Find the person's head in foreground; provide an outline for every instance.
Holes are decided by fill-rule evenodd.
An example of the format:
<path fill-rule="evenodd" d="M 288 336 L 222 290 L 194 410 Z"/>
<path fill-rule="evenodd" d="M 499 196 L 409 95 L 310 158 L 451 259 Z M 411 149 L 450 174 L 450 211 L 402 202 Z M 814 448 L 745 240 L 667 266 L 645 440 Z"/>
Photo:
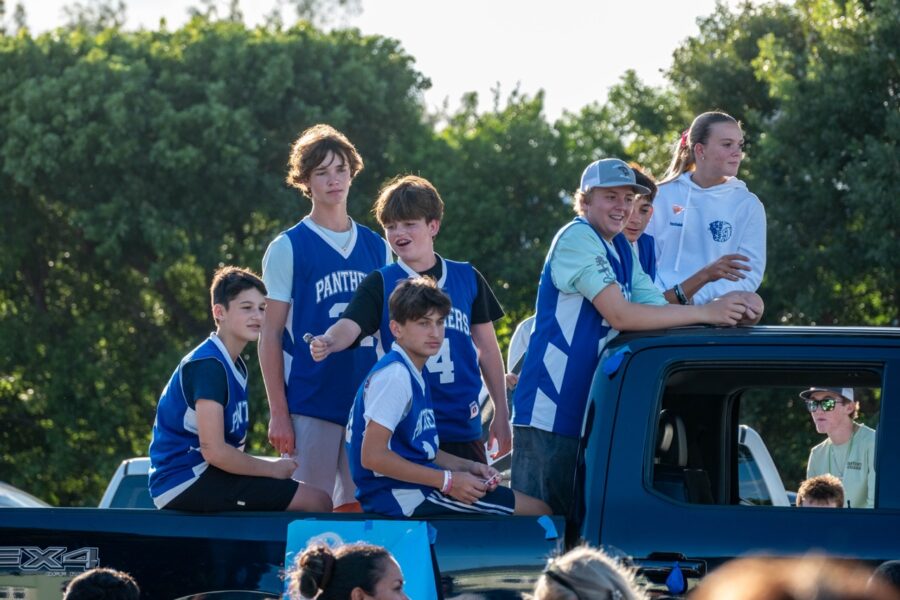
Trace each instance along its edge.
<path fill-rule="evenodd" d="M 403 589 L 404 581 L 399 565 L 386 548 L 370 544 L 358 543 L 331 548 L 323 544 L 312 545 L 306 548 L 295 561 L 295 568 L 289 576 L 289 593 L 293 600 L 307 599 L 326 600 L 366 600 L 372 598 L 379 600 L 409 600 Z"/>
<path fill-rule="evenodd" d="M 872 574 L 868 585 L 886 585 L 891 587 L 896 593 L 900 594 L 900 560 L 888 560 L 879 565 Z"/>
<path fill-rule="evenodd" d="M 690 594 L 690 600 L 898 600 L 900 596 L 887 585 L 880 582 L 869 583 L 870 570 L 859 565 L 824 557 L 811 556 L 799 558 L 746 558 L 733 560 L 707 575 Z"/>
<path fill-rule="evenodd" d="M 797 498 L 797 507 L 842 508 L 844 504 L 844 490 L 840 479 L 830 474 L 812 477 L 802 482 L 799 488 Z"/>
<path fill-rule="evenodd" d="M 587 546 L 580 546 L 559 557 L 552 558 L 537 581 L 534 593 L 534 600 L 643 600 L 647 597 L 635 584 L 633 574 L 617 564 L 614 560 L 601 550 Z"/>
<path fill-rule="evenodd" d="M 136 582 L 129 574 L 109 568 L 94 568 L 79 575 L 69 582 L 64 593 L 63 600 L 139 600 L 140 590 Z"/>

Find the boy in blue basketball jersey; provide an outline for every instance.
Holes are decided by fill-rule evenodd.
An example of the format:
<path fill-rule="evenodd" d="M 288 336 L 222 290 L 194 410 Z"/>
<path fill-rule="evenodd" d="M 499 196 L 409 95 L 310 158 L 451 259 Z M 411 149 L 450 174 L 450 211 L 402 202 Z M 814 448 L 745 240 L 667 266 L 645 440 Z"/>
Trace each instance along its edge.
<path fill-rule="evenodd" d="M 653 202 L 658 190 L 656 183 L 650 176 L 642 172 L 639 168 L 632 166 L 637 184 L 649 188 L 650 194 L 636 195 L 632 213 L 622 233 L 636 250 L 640 265 L 652 280 L 656 280 L 657 264 L 655 239 L 645 231 L 653 214 Z M 748 257 L 740 254 L 727 254 L 719 258 L 671 288 L 663 292 L 667 301 L 673 304 L 690 304 L 695 294 L 707 284 L 725 278 L 735 281 L 745 276 L 740 271 L 749 271 Z"/>
<path fill-rule="evenodd" d="M 483 463 L 455 456 L 441 450 L 429 378 L 424 377 L 423 368 L 428 359 L 440 352 L 444 341 L 445 322 L 452 309 L 450 298 L 440 290 L 432 279 L 420 277 L 415 279 L 403 278 L 389 296 L 390 330 L 394 341 L 390 350 L 374 367 L 357 394 L 348 427 L 348 444 L 352 471 L 360 502 L 365 511 L 391 516 L 427 517 L 440 514 L 548 514 L 549 508 L 543 502 L 498 485 L 500 473 Z"/>
<path fill-rule="evenodd" d="M 260 338 L 259 355 L 270 408 L 269 440 L 280 453 L 294 456 L 299 464 L 294 476 L 331 494 L 336 510 L 352 510 L 355 505 L 353 485 L 343 441 L 347 419 L 356 389 L 377 359 L 374 340 L 364 340 L 357 349 L 337 355 L 332 362 L 315 364 L 302 338 L 308 331 L 321 331 L 337 321 L 363 277 L 390 262 L 390 249 L 381 237 L 348 217 L 347 197 L 353 179 L 363 167 L 363 160 L 347 138 L 328 125 L 317 125 L 304 131 L 293 146 L 287 182 L 312 200 L 312 210 L 304 219 L 274 239 L 263 258 L 263 278 L 268 289 L 268 315 Z"/>
<path fill-rule="evenodd" d="M 656 259 L 654 239 L 645 230 L 653 213 L 653 200 L 657 192 L 657 187 L 653 179 L 638 168 L 632 166 L 637 184 L 648 189 L 649 193 L 636 195 L 632 212 L 623 230 L 623 234 L 635 250 L 641 268 L 654 281 L 656 273 Z"/>
<path fill-rule="evenodd" d="M 248 428 L 247 369 L 240 355 L 247 343 L 257 339 L 264 319 L 266 289 L 261 280 L 250 271 L 226 266 L 216 272 L 210 290 L 213 316 L 217 325 L 217 331 L 184 357 L 172 375 L 159 400 L 149 451 L 151 466 L 149 476 L 150 493 L 157 507 L 207 512 L 230 510 L 292 510 L 331 511 L 331 502 L 325 492 L 290 479 L 296 465 L 291 458 L 269 461 L 243 453 Z"/>
<path fill-rule="evenodd" d="M 452 305 L 447 321 L 445 340 L 439 352 L 428 360 L 426 370 L 434 397 L 437 425 L 444 450 L 451 454 L 487 463 L 482 441 L 479 396 L 483 379 L 495 406 L 494 418 L 490 426 L 490 446 L 496 441 L 498 456 L 509 453 L 512 443 L 502 358 L 492 322 L 503 316 L 503 311 L 483 276 L 469 263 L 446 260 L 434 252 L 434 239 L 440 228 L 444 205 L 437 191 L 431 183 L 421 177 L 405 176 L 391 181 L 383 188 L 373 209 L 398 259 L 397 263 L 376 270 L 364 280 L 341 319 L 309 345 L 315 360 L 322 360 L 330 354 L 351 346 L 355 341 L 378 332 L 383 349 L 389 349 L 393 336 L 389 327 L 388 298 L 398 283 L 410 277 L 425 276 L 433 278 L 441 289 L 451 297 Z"/>
<path fill-rule="evenodd" d="M 557 514 L 569 513 L 576 454 L 589 388 L 603 348 L 619 331 L 658 329 L 701 322 L 728 326 L 758 320 L 763 302 L 756 296 L 752 301 L 736 294 L 703 306 L 671 306 L 638 264 L 633 248 L 621 233 L 630 215 L 636 194 L 649 194 L 649 189 L 636 183 L 632 169 L 620 159 L 603 159 L 590 164 L 584 171 L 575 200 L 576 218 L 554 236 L 540 279 L 536 304 L 535 324 L 514 398 L 514 419 L 516 449 L 512 461 L 512 487 L 546 501 Z"/>

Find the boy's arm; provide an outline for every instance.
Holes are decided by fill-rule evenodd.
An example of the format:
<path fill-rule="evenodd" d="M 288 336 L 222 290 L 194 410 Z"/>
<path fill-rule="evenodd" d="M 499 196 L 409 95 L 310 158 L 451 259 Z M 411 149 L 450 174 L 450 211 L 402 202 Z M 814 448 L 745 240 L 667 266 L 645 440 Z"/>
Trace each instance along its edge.
<path fill-rule="evenodd" d="M 494 405 L 494 416 L 490 424 L 488 446 L 492 447 L 495 439 L 499 448 L 495 456 L 503 456 L 512 450 L 512 435 L 508 405 L 506 399 L 505 373 L 501 354 L 492 322 L 472 324 L 470 329 L 473 342 L 478 352 L 478 358 L 480 370 L 491 399 Z"/>
<path fill-rule="evenodd" d="M 633 303 L 626 300 L 618 285 L 611 284 L 605 287 L 593 298 L 592 303 L 614 329 L 621 331 L 636 331 L 667 328 L 695 324 L 707 324 L 727 326 L 734 326 L 743 318 L 746 311 L 746 303 L 738 296 L 727 296 L 704 305 L 694 306 L 666 305 L 656 306 Z"/>
<path fill-rule="evenodd" d="M 431 487 L 440 490 L 444 481 L 444 472 L 409 461 L 389 449 L 388 444 L 393 434 L 390 429 L 371 420 L 367 423 L 362 443 L 361 454 L 362 466 L 372 471 L 397 480 Z M 484 481 L 487 477 L 481 478 L 463 469 L 456 470 L 452 470 L 453 483 L 448 495 L 467 504 L 473 503 L 482 497 L 488 491 Z"/>
<path fill-rule="evenodd" d="M 344 350 L 352 345 L 360 335 L 362 331 L 359 325 L 354 321 L 347 318 L 341 318 L 321 335 L 315 336 L 310 342 L 310 351 L 314 361 L 319 362 L 323 360 L 332 353 Z"/>
<path fill-rule="evenodd" d="M 658 329 L 695 324 L 706 324 L 735 326 L 746 313 L 746 304 L 736 297 L 729 297 L 701 306 L 659 305 L 649 305 L 628 301 L 623 295 L 602 243 L 596 240 L 596 236 L 586 227 L 573 227 L 557 240 L 555 253 L 551 260 L 551 269 L 556 287 L 565 292 L 575 291 L 591 301 L 595 308 L 614 329 L 621 331 L 636 331 Z"/>
<path fill-rule="evenodd" d="M 341 351 L 350 347 L 361 338 L 375 333 L 381 323 L 384 298 L 383 279 L 379 271 L 374 271 L 365 277 L 358 287 L 340 319 L 322 334 L 314 337 L 310 343 L 310 352 L 314 361 L 320 362 L 332 353 Z M 390 348 L 385 348 L 386 353 Z"/>
<path fill-rule="evenodd" d="M 224 431 L 224 407 L 217 401 L 205 399 L 198 399 L 196 403 L 197 425 L 200 442 L 200 450 L 206 462 L 224 471 L 238 475 L 261 476 L 283 479 L 289 479 L 297 466 L 294 460 L 286 458 L 275 461 L 269 461 L 251 456 L 225 442 Z"/>
<path fill-rule="evenodd" d="M 282 338 L 290 304 L 269 298 L 267 302 L 266 317 L 263 323 L 258 344 L 258 354 L 270 411 L 268 438 L 273 447 L 280 453 L 293 454 L 295 445 L 294 433 L 285 392 Z"/>

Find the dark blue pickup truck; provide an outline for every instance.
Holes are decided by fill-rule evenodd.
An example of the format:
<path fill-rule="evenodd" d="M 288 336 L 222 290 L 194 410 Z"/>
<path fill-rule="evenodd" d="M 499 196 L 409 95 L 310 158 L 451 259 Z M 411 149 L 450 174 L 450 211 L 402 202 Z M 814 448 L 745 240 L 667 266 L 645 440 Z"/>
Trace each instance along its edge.
<path fill-rule="evenodd" d="M 434 553 L 444 597 L 470 593 L 504 599 L 530 589 L 548 554 L 583 540 L 630 558 L 647 584 L 660 590 L 676 563 L 689 585 L 724 561 L 744 553 L 800 554 L 816 550 L 872 562 L 900 558 L 900 437 L 891 434 L 900 431 L 900 328 L 822 328 L 764 327 L 722 329 L 697 327 L 619 336 L 608 346 L 595 376 L 585 418 L 579 464 L 573 478 L 574 514 L 553 518 L 560 537 L 554 540 L 535 519 L 482 517 L 435 519 Z M 0 598 L 52 598 L 69 577 L 97 563 L 134 573 L 147 599 L 273 597 L 280 594 L 287 524 L 297 516 L 261 513 L 202 516 L 165 511 L 70 508 L 0 509 Z M 787 507 L 767 496 L 764 486 L 755 486 L 741 444 L 742 424 L 750 424 L 766 440 L 779 471 L 802 478 L 806 448 L 789 448 L 783 442 L 785 426 L 808 428 L 813 444 L 819 441 L 796 393 L 812 386 L 852 387 L 861 405 L 861 419 L 877 430 L 875 508 L 823 509 Z M 366 519 L 367 515 L 316 515 L 323 519 Z M 209 593 L 240 590 L 244 596 Z"/>

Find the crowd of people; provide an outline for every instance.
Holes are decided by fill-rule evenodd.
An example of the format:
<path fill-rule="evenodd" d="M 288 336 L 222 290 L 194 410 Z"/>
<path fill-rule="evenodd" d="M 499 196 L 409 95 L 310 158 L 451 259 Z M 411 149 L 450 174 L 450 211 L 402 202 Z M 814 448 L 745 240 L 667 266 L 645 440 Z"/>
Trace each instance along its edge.
<path fill-rule="evenodd" d="M 365 164 L 348 137 L 326 124 L 304 130 L 292 147 L 287 182 L 311 200 L 311 212 L 268 244 L 260 277 L 248 269 L 229 266 L 215 272 L 209 293 L 216 330 L 181 360 L 160 397 L 150 447 L 150 493 L 158 508 L 211 512 L 227 510 L 362 511 L 392 516 L 427 516 L 450 513 L 568 514 L 579 433 L 592 377 L 604 347 L 617 333 L 698 324 L 732 326 L 758 323 L 764 307 L 756 292 L 766 268 L 766 220 L 762 203 L 737 176 L 743 155 L 743 133 L 737 120 L 720 111 L 700 114 L 676 143 L 670 168 L 658 184 L 644 171 L 617 158 L 603 158 L 586 166 L 572 200 L 575 214 L 553 237 L 539 280 L 534 316 L 520 336 L 521 373 L 506 375 L 493 323 L 505 314 L 484 276 L 472 264 L 443 258 L 433 248 L 443 223 L 444 203 L 436 187 L 421 176 L 399 176 L 384 185 L 372 209 L 385 237 L 349 218 L 347 204 L 352 183 Z M 840 506 L 873 507 L 875 431 L 855 421 L 858 407 L 851 388 L 813 387 L 800 393 L 819 433 L 828 435 L 810 454 L 802 506 L 822 505 L 821 490 L 840 486 Z M 243 453 L 249 424 L 247 367 L 241 355 L 247 344 L 256 340 L 270 411 L 268 438 L 281 457 L 272 461 Z M 484 386 L 494 407 L 487 444 L 482 441 L 480 392 Z M 511 483 L 505 487 L 490 460 L 512 451 Z M 505 394 L 515 386 L 512 416 Z"/>
<path fill-rule="evenodd" d="M 736 559 L 719 568 L 689 590 L 688 598 L 698 600 L 900 600 L 900 561 L 886 561 L 873 570 L 860 564 L 813 555 L 800 558 L 780 558 L 758 557 Z M 404 577 L 401 567 L 387 548 L 366 543 L 351 543 L 333 547 L 315 541 L 300 552 L 286 573 L 286 597 L 292 600 L 409 600 L 404 588 Z M 638 580 L 634 569 L 601 550 L 588 546 L 579 546 L 562 555 L 549 558 L 545 567 L 537 578 L 531 599 L 536 600 L 646 600 L 652 596 Z M 64 591 L 63 600 L 139 600 L 140 591 L 136 581 L 127 573 L 107 568 L 95 568 L 71 580 Z"/>
<path fill-rule="evenodd" d="M 554 236 L 539 282 L 534 320 L 510 416 L 506 400 L 507 380 L 493 323 L 505 314 L 488 283 L 474 266 L 435 254 L 434 241 L 442 226 L 444 205 L 438 190 L 423 177 L 401 176 L 384 185 L 373 208 L 384 237 L 348 217 L 348 193 L 364 161 L 347 136 L 324 124 L 304 130 L 292 147 L 287 182 L 311 200 L 311 212 L 268 244 L 261 278 L 248 269 L 226 266 L 215 273 L 209 294 L 216 331 L 181 360 L 160 397 L 150 448 L 150 493 L 159 508 L 201 511 L 246 510 L 365 511 L 394 516 L 451 513 L 538 514 L 567 513 L 577 438 L 591 378 L 605 344 L 619 332 L 701 323 L 729 326 L 759 322 L 764 306 L 756 291 L 765 270 L 765 214 L 759 201 L 736 176 L 744 152 L 740 123 L 722 112 L 700 114 L 677 143 L 670 169 L 659 186 L 645 173 L 613 157 L 588 164 L 574 197 L 575 218 Z M 248 342 L 256 340 L 270 410 L 269 441 L 281 457 L 273 462 L 242 453 L 248 429 L 247 367 L 240 355 Z M 489 459 L 511 452 L 515 433 L 511 489 L 502 485 Z M 494 407 L 488 444 L 482 444 L 480 394 L 483 381 Z"/>

